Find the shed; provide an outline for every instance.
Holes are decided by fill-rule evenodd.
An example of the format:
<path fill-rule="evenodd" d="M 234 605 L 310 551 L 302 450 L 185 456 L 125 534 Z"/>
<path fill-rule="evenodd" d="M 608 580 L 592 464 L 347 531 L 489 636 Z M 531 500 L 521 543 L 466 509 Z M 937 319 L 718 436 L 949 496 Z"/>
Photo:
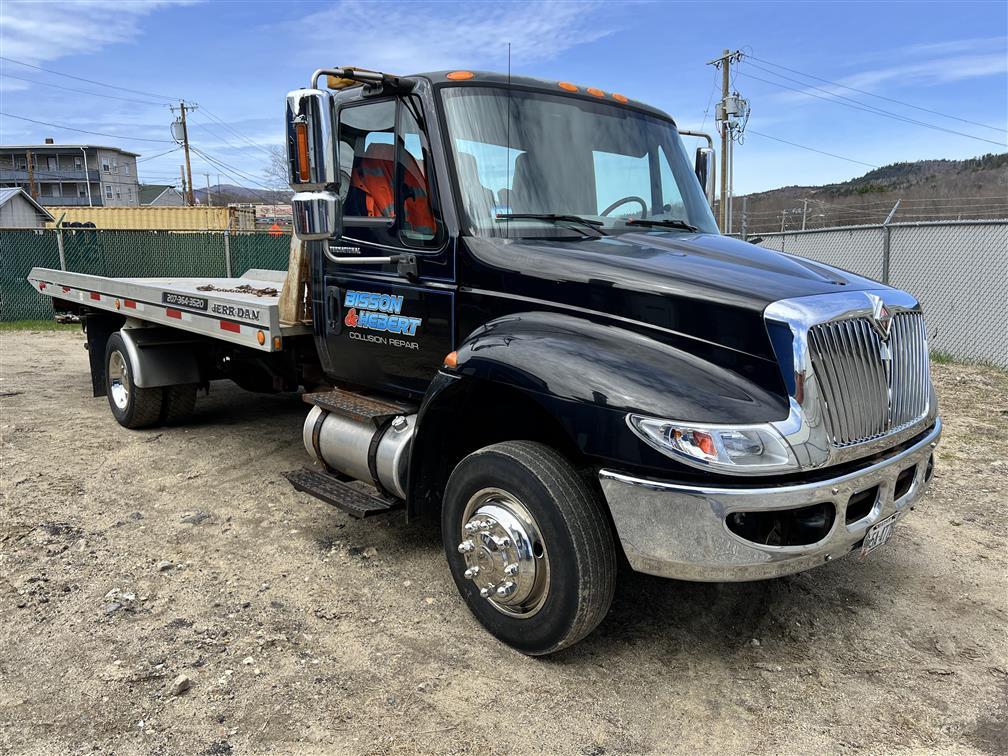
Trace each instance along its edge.
<path fill-rule="evenodd" d="M 0 188 L 0 228 L 44 228 L 46 223 L 52 223 L 55 219 L 49 212 L 22 189 L 18 187 Z"/>

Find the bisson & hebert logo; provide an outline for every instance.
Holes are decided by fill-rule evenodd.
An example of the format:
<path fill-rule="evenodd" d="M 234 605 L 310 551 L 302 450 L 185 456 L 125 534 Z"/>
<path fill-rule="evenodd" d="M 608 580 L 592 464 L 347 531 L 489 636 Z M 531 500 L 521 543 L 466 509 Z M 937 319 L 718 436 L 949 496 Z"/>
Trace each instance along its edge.
<path fill-rule="evenodd" d="M 408 336 L 414 336 L 422 322 L 421 318 L 402 316 L 403 296 L 369 292 L 351 291 L 347 290 L 344 301 L 344 307 L 349 308 L 344 318 L 345 325 L 352 328 L 360 328 Z"/>

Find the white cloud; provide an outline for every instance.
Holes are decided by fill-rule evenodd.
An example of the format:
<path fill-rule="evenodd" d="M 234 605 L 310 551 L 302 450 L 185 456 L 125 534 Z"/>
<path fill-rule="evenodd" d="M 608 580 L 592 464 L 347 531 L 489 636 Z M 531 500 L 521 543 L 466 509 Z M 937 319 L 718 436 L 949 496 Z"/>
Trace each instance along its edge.
<path fill-rule="evenodd" d="M 135 41 L 140 33 L 140 20 L 163 7 L 178 4 L 188 4 L 189 0 L 149 0 L 145 2 L 110 2 L 106 0 L 82 0 L 78 2 L 22 2 L 18 0 L 5 0 L 0 6 L 0 48 L 3 56 L 33 64 L 37 64 L 80 53 L 92 53 L 111 44 Z"/>
<path fill-rule="evenodd" d="M 511 42 L 512 67 L 554 59 L 574 47 L 593 42 L 618 30 L 601 12 L 605 7 L 599 2 L 462 3 L 408 4 L 343 0 L 330 7 L 301 19 L 296 23 L 297 35 L 303 37 L 308 30 L 311 42 L 302 52 L 316 62 L 320 57 L 329 65 L 358 65 L 404 73 L 460 67 L 507 70 L 507 44 Z"/>
<path fill-rule="evenodd" d="M 906 61 L 898 64 L 869 69 L 842 77 L 828 76 L 842 86 L 837 86 L 815 81 L 803 93 L 785 92 L 774 97 L 780 103 L 810 100 L 828 94 L 857 97 L 847 87 L 882 94 L 889 87 L 935 86 L 991 76 L 1005 77 L 1008 73 L 1008 37 L 993 37 L 980 39 L 956 40 L 940 43 L 912 45 L 887 52 L 886 59 Z M 779 75 L 794 78 L 792 72 L 782 71 Z M 762 77 L 766 71 L 759 71 L 758 75 Z M 786 86 L 793 86 L 795 82 L 787 82 Z"/>

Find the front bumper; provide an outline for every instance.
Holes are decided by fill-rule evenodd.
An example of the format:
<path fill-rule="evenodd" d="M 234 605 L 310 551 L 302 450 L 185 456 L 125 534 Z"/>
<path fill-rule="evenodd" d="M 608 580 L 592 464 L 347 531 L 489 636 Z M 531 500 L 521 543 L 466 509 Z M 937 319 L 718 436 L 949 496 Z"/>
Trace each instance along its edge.
<path fill-rule="evenodd" d="M 939 418 L 919 442 L 891 457 L 859 471 L 816 483 L 771 487 L 714 487 L 686 485 L 631 477 L 605 468 L 598 473 L 621 542 L 632 567 L 637 571 L 665 577 L 697 581 L 740 581 L 772 578 L 808 569 L 846 555 L 859 546 L 870 526 L 894 514 L 902 518 L 925 491 L 930 481 L 930 460 L 943 428 Z M 831 502 L 835 515 L 827 533 L 814 544 L 773 546 L 747 540 L 728 528 L 728 517 L 734 513 L 781 513 Z M 848 503 L 854 495 L 877 487 L 877 494 L 866 516 L 848 523 Z M 899 479 L 904 490 L 898 498 L 894 494 Z"/>

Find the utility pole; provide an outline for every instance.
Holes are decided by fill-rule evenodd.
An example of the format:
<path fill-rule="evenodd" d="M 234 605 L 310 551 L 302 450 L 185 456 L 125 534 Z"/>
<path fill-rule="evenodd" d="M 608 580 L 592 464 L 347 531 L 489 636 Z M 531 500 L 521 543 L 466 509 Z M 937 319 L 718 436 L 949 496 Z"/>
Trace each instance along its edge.
<path fill-rule="evenodd" d="M 808 200 L 806 197 L 803 201 L 802 219 L 801 230 L 804 231 L 806 230 L 806 224 L 808 204 Z"/>
<path fill-rule="evenodd" d="M 722 127 L 721 132 L 721 190 L 720 207 L 721 227 L 722 233 L 726 232 L 727 224 L 728 149 L 729 137 L 727 128 Z M 722 103 L 726 100 L 729 94 L 730 80 L 730 53 L 729 49 L 724 49 L 721 60 L 722 78 Z"/>
<path fill-rule="evenodd" d="M 181 133 L 181 137 L 173 130 L 173 135 L 177 140 L 182 142 L 184 150 L 187 181 L 184 182 L 187 187 L 185 197 L 189 206 L 195 205 L 192 176 L 190 154 L 190 148 L 187 127 L 187 122 L 186 118 L 187 110 L 191 111 L 196 109 L 196 105 L 191 103 L 187 105 L 184 100 L 180 100 L 179 106 L 180 114 L 180 119 L 174 124 L 180 126 Z"/>
<path fill-rule="evenodd" d="M 29 187 L 29 193 L 32 199 L 37 199 L 38 195 L 35 187 L 33 166 L 32 163 L 32 155 L 30 150 L 26 150 L 26 161 L 27 175 Z"/>
<path fill-rule="evenodd" d="M 722 233 L 731 233 L 730 190 L 730 176 L 733 177 L 733 156 L 732 143 L 739 138 L 748 116 L 748 103 L 737 94 L 730 93 L 730 70 L 732 63 L 739 63 L 743 56 L 741 51 L 724 49 L 722 56 L 707 63 L 721 69 L 722 77 L 722 98 L 716 109 L 716 118 L 721 136 L 721 162 L 720 225 Z"/>
<path fill-rule="evenodd" d="M 210 177 L 209 173 L 205 173 L 206 182 L 207 190 L 207 198 L 206 203 L 208 206 L 212 205 L 211 198 Z"/>
<path fill-rule="evenodd" d="M 180 172 L 182 191 L 183 197 L 188 197 L 187 188 L 187 184 L 185 170 L 184 166 L 180 165 Z"/>

